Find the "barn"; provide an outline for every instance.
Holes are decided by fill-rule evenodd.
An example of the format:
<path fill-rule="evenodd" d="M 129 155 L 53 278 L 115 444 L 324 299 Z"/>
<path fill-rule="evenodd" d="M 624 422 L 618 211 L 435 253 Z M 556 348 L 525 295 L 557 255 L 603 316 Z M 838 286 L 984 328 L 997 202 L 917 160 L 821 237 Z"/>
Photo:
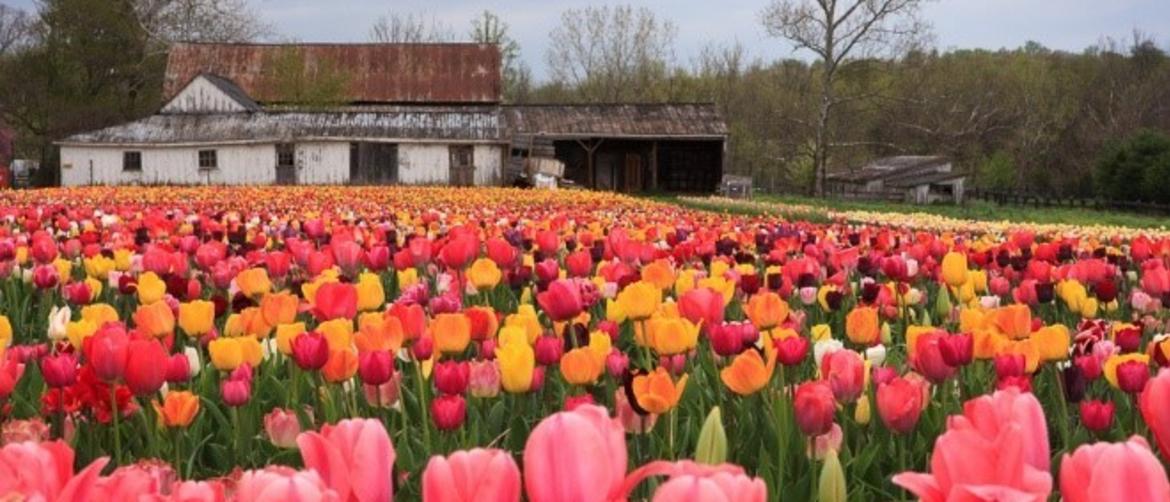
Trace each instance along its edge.
<path fill-rule="evenodd" d="M 653 190 L 712 191 L 722 174 L 726 127 L 713 105 L 687 104 L 545 105 L 501 105 L 501 55 L 496 45 L 445 43 L 441 44 L 178 44 L 170 50 L 164 82 L 164 103 L 156 114 L 136 121 L 74 135 L 59 141 L 62 185 L 409 184 L 504 185 L 523 173 L 511 167 L 532 157 L 535 145 L 548 145 L 538 153 L 565 165 L 564 176 L 585 187 L 632 192 Z"/>

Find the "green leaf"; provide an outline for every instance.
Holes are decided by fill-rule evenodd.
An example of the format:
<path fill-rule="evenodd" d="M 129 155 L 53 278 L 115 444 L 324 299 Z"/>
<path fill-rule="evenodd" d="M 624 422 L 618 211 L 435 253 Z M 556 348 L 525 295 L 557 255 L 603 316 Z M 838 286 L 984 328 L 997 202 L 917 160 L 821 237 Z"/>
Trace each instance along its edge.
<path fill-rule="evenodd" d="M 715 406 L 710 411 L 701 429 L 697 443 L 694 458 L 696 462 L 704 464 L 715 465 L 724 463 L 727 458 L 727 436 L 721 420 L 721 412 L 719 407 Z"/>
<path fill-rule="evenodd" d="M 819 481 L 818 494 L 818 500 L 821 502 L 844 502 L 848 500 L 845 474 L 837 453 L 834 449 L 829 449 L 825 457 Z"/>

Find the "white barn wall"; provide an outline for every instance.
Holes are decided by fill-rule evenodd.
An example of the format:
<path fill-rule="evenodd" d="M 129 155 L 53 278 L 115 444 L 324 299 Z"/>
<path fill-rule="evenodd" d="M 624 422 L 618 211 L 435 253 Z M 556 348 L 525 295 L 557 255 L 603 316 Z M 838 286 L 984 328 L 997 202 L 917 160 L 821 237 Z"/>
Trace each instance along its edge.
<path fill-rule="evenodd" d="M 398 182 L 405 184 L 446 184 L 449 179 L 449 168 L 450 162 L 447 144 L 406 144 L 398 145 Z"/>
<path fill-rule="evenodd" d="M 298 184 L 346 184 L 349 180 L 350 146 L 349 142 L 313 142 L 309 143 L 296 143 L 297 164 L 298 168 L 297 177 Z"/>
<path fill-rule="evenodd" d="M 196 78 L 177 95 L 161 108 L 161 113 L 222 113 L 247 111 L 245 107 L 206 79 L 201 76 Z"/>
<path fill-rule="evenodd" d="M 473 159 L 475 166 L 474 182 L 478 186 L 493 186 L 501 184 L 501 179 L 503 147 L 499 145 L 475 145 L 473 153 Z"/>

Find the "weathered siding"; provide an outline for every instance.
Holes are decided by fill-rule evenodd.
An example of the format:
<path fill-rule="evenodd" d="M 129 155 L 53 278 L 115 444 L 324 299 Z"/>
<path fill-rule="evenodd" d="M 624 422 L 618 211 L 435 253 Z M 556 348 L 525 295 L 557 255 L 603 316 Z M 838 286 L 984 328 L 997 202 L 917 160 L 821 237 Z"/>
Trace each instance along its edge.
<path fill-rule="evenodd" d="M 498 145 L 476 145 L 473 152 L 475 167 L 475 184 L 478 186 L 492 186 L 500 184 L 502 167 L 502 147 Z"/>
<path fill-rule="evenodd" d="M 449 168 L 450 162 L 447 144 L 400 144 L 398 149 L 399 161 L 398 179 L 401 184 L 446 184 L 449 179 Z"/>
<path fill-rule="evenodd" d="M 207 78 L 200 76 L 195 79 L 161 109 L 161 113 L 220 113 L 241 112 L 248 111 L 245 107 L 218 87 L 211 83 Z"/>
<path fill-rule="evenodd" d="M 343 184 L 349 181 L 350 148 L 349 143 L 339 142 L 314 142 L 312 143 L 298 143 L 296 147 L 298 184 Z"/>
<path fill-rule="evenodd" d="M 271 184 L 275 178 L 275 150 L 272 144 L 210 147 L 163 147 L 132 149 L 112 147 L 61 147 L 62 184 L 67 186 L 91 184 L 106 185 L 130 185 L 134 184 L 153 185 L 167 184 L 182 185 L 209 184 Z M 123 153 L 128 150 L 142 152 L 142 170 L 138 172 L 123 171 Z M 198 150 L 213 149 L 217 151 L 217 169 L 201 171 L 198 166 Z"/>

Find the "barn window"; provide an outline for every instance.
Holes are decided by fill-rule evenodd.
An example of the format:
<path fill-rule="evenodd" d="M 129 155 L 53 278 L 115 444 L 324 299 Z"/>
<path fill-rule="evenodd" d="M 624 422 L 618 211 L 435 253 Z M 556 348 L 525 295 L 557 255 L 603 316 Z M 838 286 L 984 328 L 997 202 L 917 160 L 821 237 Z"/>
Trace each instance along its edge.
<path fill-rule="evenodd" d="M 200 170 L 211 170 L 216 169 L 218 165 L 217 158 L 217 150 L 200 150 L 198 153 L 198 165 Z"/>
<path fill-rule="evenodd" d="M 126 151 L 123 155 L 123 171 L 129 171 L 140 172 L 142 169 L 142 159 L 140 151 Z"/>

